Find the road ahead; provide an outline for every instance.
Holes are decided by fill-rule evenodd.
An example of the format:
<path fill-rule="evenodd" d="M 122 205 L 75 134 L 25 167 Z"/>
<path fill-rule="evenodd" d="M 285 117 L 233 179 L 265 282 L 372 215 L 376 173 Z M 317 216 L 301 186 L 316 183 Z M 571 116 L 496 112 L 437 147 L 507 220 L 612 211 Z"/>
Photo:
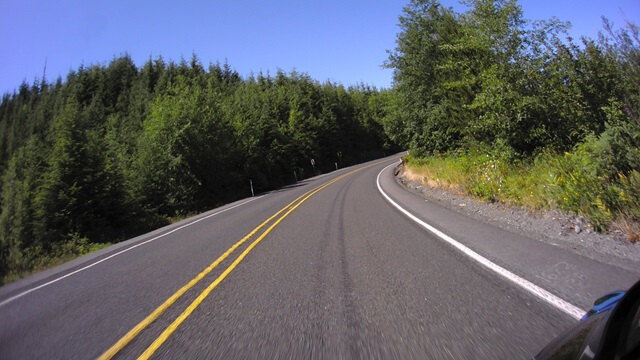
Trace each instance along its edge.
<path fill-rule="evenodd" d="M 331 173 L 264 196 L 242 200 L 115 246 L 0 289 L 0 359 L 69 359 L 154 357 L 171 359 L 334 358 L 529 359 L 553 338 L 576 321 L 573 315 L 490 269 L 406 216 L 383 196 L 379 187 L 391 200 L 497 266 L 582 310 L 600 293 L 630 286 L 640 276 L 636 271 L 603 264 L 546 244 L 479 223 L 404 191 L 394 180 L 392 163 L 397 163 L 397 156 Z M 251 237 L 246 236 L 270 218 Z"/>

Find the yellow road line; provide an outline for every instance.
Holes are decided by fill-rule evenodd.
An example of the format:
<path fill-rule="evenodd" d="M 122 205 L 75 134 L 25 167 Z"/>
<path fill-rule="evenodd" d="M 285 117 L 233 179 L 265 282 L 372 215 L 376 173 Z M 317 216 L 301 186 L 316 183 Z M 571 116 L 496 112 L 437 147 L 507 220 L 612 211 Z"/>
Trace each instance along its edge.
<path fill-rule="evenodd" d="M 280 214 L 285 211 L 302 198 L 311 193 L 314 193 L 356 171 L 364 169 L 364 167 L 342 175 L 301 195 L 274 214 L 254 229 L 229 249 L 200 273 L 175 293 L 149 315 L 133 328 L 97 359 L 102 360 L 108 360 L 112 358 L 138 335 L 148 326 L 160 316 L 184 294 L 201 280 L 230 255 L 257 232 Z"/>
<path fill-rule="evenodd" d="M 298 207 L 313 195 L 335 182 L 351 174 L 366 168 L 379 164 L 379 162 L 352 171 L 334 179 L 319 187 L 314 190 L 294 206 L 289 209 L 285 214 L 272 224 L 269 228 L 244 250 L 228 268 L 205 289 L 163 332 L 145 351 L 137 360 L 144 360 L 149 359 L 153 354 L 170 336 L 180 325 L 202 302 L 236 267 L 254 247 L 264 239 L 269 232 L 274 228 L 285 218 Z"/>
<path fill-rule="evenodd" d="M 299 200 L 314 190 L 312 189 L 297 198 L 270 217 L 254 229 L 230 248 L 211 264 L 200 273 L 193 279 L 175 293 L 143 320 L 132 329 L 115 344 L 98 358 L 100 360 L 109 360 L 130 342 L 145 328 L 154 321 L 186 292 L 208 274 L 223 261 L 236 249 L 250 238 L 263 227 L 272 220 Z"/>

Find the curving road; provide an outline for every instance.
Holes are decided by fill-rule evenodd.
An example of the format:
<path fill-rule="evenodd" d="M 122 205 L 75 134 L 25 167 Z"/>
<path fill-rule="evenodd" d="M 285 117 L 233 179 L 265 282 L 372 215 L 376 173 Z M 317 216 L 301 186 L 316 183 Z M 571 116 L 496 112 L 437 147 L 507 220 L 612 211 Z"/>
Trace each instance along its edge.
<path fill-rule="evenodd" d="M 583 311 L 601 293 L 631 286 L 640 276 L 638 270 L 601 263 L 559 248 L 478 222 L 408 192 L 396 183 L 392 173 L 397 156 L 333 172 L 276 192 L 230 204 L 0 288 L 0 359 L 71 359 L 151 357 L 173 359 L 334 358 L 529 359 L 547 343 L 577 320 L 571 310 Z M 461 247 L 444 241 L 391 204 L 389 200 L 456 241 Z M 472 258 L 476 255 L 515 277 L 510 279 Z M 535 292 L 535 288 L 549 293 L 552 299 Z"/>

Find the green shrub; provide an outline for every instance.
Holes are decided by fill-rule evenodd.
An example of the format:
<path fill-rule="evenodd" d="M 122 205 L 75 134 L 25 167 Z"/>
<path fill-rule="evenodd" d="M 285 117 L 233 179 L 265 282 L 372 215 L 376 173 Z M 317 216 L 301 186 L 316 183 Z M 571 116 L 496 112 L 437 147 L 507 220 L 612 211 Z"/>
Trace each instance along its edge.
<path fill-rule="evenodd" d="M 110 246 L 110 243 L 91 243 L 86 237 L 82 237 L 76 233 L 67 234 L 66 240 L 61 242 L 52 243 L 50 248 L 45 248 L 40 244 L 30 247 L 22 251 L 16 248 L 9 250 L 16 253 L 15 260 L 11 267 L 9 272 L 2 278 L 0 278 L 0 284 L 2 284 L 19 279 L 31 273 L 43 270 L 66 262 L 78 257 L 101 249 Z"/>
<path fill-rule="evenodd" d="M 554 186 L 554 194 L 557 206 L 565 210 L 584 215 L 593 225 L 598 230 L 606 230 L 616 220 L 621 217 L 637 222 L 640 218 L 640 183 L 638 170 L 630 170 L 627 176 L 621 172 L 612 172 L 611 162 L 605 161 L 611 152 L 611 138 L 605 133 L 597 138 L 593 136 L 587 137 L 586 141 L 578 145 L 573 152 L 558 158 L 557 163 L 558 172 Z"/>
<path fill-rule="evenodd" d="M 514 159 L 509 153 L 479 148 L 459 153 L 454 152 L 424 158 L 406 157 L 407 164 L 413 172 L 422 176 L 427 183 L 434 184 L 447 189 L 456 189 L 481 200 L 511 204 L 534 210 L 557 208 L 585 217 L 591 224 L 595 230 L 604 231 L 614 225 L 626 232 L 630 240 L 640 239 L 640 172 L 632 170 L 626 175 L 620 172 L 613 177 L 609 176 L 611 170 L 603 160 L 602 154 L 609 151 L 608 138 L 590 136 L 570 153 L 559 154 L 549 151 L 543 151 L 532 161 Z"/>

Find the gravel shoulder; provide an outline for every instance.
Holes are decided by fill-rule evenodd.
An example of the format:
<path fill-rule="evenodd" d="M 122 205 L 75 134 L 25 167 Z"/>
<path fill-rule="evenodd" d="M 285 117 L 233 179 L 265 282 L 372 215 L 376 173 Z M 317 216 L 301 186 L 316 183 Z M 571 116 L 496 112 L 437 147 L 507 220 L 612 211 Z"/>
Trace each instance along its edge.
<path fill-rule="evenodd" d="M 543 213 L 533 213 L 519 207 L 506 205 L 501 203 L 489 203 L 443 189 L 429 186 L 422 181 L 407 173 L 401 164 L 395 169 L 396 181 L 409 191 L 440 205 L 473 218 L 509 231 L 540 241 L 556 245 L 595 260 L 634 271 L 640 271 L 640 243 L 630 243 L 619 230 L 606 233 L 598 233 L 593 231 L 584 219 L 568 213 L 557 210 L 548 211 Z"/>

